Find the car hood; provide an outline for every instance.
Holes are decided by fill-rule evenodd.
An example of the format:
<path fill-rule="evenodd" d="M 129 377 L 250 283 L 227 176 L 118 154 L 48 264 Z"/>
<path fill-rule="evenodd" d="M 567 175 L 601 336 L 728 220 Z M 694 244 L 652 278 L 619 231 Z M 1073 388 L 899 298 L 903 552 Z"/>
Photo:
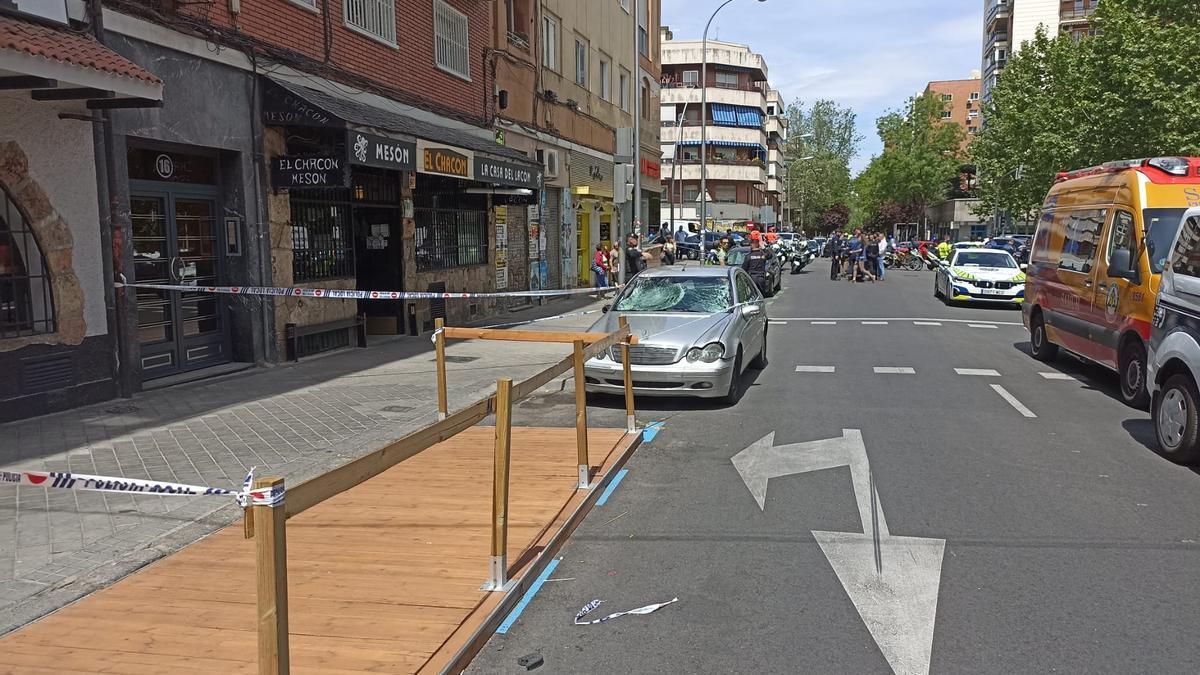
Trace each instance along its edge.
<path fill-rule="evenodd" d="M 644 344 L 682 349 L 703 345 L 720 340 L 733 319 L 734 310 L 709 315 L 694 313 L 660 313 L 642 312 L 620 313 L 611 311 L 589 328 L 591 332 L 615 332 L 619 327 L 619 316 L 626 316 L 633 334 Z"/>
<path fill-rule="evenodd" d="M 1025 274 L 1018 269 L 1006 268 L 976 267 L 951 267 L 950 271 L 953 276 L 968 280 L 1000 281 L 1021 282 L 1025 281 Z"/>

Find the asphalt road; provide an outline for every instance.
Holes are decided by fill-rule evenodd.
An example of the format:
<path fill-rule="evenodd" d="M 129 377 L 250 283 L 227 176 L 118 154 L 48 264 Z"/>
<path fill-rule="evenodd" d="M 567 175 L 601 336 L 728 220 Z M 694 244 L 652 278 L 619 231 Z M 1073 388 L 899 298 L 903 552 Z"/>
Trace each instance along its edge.
<path fill-rule="evenodd" d="M 1051 365 L 1032 360 L 1018 310 L 944 306 L 932 297 L 932 272 L 894 272 L 879 285 L 830 282 L 825 267 L 785 279 L 785 292 L 770 305 L 770 361 L 734 409 L 684 400 L 639 401 L 639 422 L 664 421 L 662 430 L 629 461 L 627 475 L 606 504 L 593 510 L 562 552 L 562 561 L 506 634 L 493 636 L 468 672 L 521 673 L 517 658 L 538 652 L 544 673 L 1195 673 L 1200 671 L 1200 583 L 1200 474 L 1157 457 L 1148 415 L 1120 403 L 1114 374 L 1064 358 Z M 566 424 L 570 418 L 570 389 L 529 400 L 518 411 L 522 424 Z M 593 617 L 677 598 L 678 602 L 646 616 L 625 616 L 599 625 L 573 626 L 574 614 L 591 599 L 605 600 Z M 619 401 L 591 409 L 594 422 L 621 425 Z M 750 486 L 758 474 L 770 476 L 761 509 Z M 746 454 L 739 470 L 731 459 L 772 432 L 775 436 Z"/>

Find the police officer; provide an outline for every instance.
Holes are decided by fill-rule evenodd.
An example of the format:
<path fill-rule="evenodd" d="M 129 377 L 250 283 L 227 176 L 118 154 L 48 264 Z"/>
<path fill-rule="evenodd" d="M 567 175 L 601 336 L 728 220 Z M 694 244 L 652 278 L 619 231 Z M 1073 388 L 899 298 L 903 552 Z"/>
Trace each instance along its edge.
<path fill-rule="evenodd" d="M 743 268 L 751 277 L 762 294 L 767 295 L 769 284 L 767 277 L 768 261 L 768 253 L 763 247 L 761 234 L 753 230 L 750 234 L 750 250 L 743 262 Z"/>
<path fill-rule="evenodd" d="M 831 259 L 830 280 L 837 281 L 841 271 L 843 242 L 841 232 L 835 232 L 826 245 Z"/>

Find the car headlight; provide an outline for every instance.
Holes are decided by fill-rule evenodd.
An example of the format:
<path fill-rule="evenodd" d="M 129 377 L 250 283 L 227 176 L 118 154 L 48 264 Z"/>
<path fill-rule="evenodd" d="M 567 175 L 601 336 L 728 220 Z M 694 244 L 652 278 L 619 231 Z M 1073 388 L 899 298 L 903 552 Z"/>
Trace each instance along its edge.
<path fill-rule="evenodd" d="M 956 276 L 952 276 L 952 281 L 956 283 L 971 283 L 974 281 L 973 278 L 969 278 Z"/>
<path fill-rule="evenodd" d="M 608 349 L 602 351 L 596 355 L 595 359 L 602 361 L 607 360 L 609 356 Z"/>
<path fill-rule="evenodd" d="M 707 363 L 712 363 L 722 358 L 724 354 L 724 346 L 718 342 L 708 344 L 704 348 L 696 347 L 689 349 L 685 357 L 687 361 L 693 363 L 697 361 L 701 361 Z"/>

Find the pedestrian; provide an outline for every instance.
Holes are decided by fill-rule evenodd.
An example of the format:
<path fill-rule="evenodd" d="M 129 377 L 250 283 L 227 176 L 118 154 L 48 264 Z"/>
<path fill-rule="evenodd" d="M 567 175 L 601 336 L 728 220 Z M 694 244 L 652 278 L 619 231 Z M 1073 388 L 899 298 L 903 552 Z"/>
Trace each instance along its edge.
<path fill-rule="evenodd" d="M 953 247 L 950 240 L 950 235 L 945 235 L 943 240 L 937 247 L 937 253 L 940 258 L 945 261 L 949 260 Z"/>
<path fill-rule="evenodd" d="M 888 253 L 893 250 L 890 241 L 881 234 L 877 235 L 879 253 L 875 273 L 878 279 L 882 281 L 885 277 L 886 260 Z"/>
<path fill-rule="evenodd" d="M 877 279 L 876 272 L 880 263 L 880 250 L 879 237 L 875 234 L 867 234 L 864 249 L 864 258 L 859 261 L 860 268 L 863 273 L 874 284 Z"/>
<path fill-rule="evenodd" d="M 839 277 L 841 268 L 841 261 L 842 237 L 840 232 L 835 232 L 827 243 L 828 250 L 831 257 L 830 280 L 837 281 Z"/>
<path fill-rule="evenodd" d="M 631 234 L 628 238 L 626 244 L 625 255 L 626 271 L 627 279 L 645 270 L 647 266 L 648 254 L 643 252 L 639 247 L 639 241 L 636 235 Z"/>
<path fill-rule="evenodd" d="M 613 242 L 608 248 L 609 265 L 608 270 L 609 278 L 613 281 L 614 285 L 619 282 L 620 258 L 619 243 Z"/>
<path fill-rule="evenodd" d="M 608 273 L 609 265 L 608 256 L 604 250 L 603 245 L 598 243 L 596 246 L 591 268 L 594 279 L 594 287 L 598 289 L 597 294 L 602 296 L 604 292 L 600 290 L 608 287 Z"/>
<path fill-rule="evenodd" d="M 742 266 L 751 277 L 755 284 L 763 295 L 767 295 L 769 285 L 767 277 L 768 253 L 763 247 L 763 239 L 758 231 L 750 231 L 750 250 L 743 261 Z"/>
<path fill-rule="evenodd" d="M 726 266 L 728 253 L 731 247 L 731 241 L 728 237 L 724 237 L 719 240 L 719 242 L 714 252 L 718 266 Z"/>
<path fill-rule="evenodd" d="M 861 259 L 863 255 L 863 238 L 861 230 L 855 230 L 854 234 L 850 237 L 846 247 L 846 259 L 848 280 L 852 282 L 858 282 L 858 272 L 861 267 Z"/>
<path fill-rule="evenodd" d="M 667 236 L 662 248 L 662 256 L 661 261 L 664 266 L 674 265 L 676 261 L 676 247 L 674 235 L 667 235 Z"/>

